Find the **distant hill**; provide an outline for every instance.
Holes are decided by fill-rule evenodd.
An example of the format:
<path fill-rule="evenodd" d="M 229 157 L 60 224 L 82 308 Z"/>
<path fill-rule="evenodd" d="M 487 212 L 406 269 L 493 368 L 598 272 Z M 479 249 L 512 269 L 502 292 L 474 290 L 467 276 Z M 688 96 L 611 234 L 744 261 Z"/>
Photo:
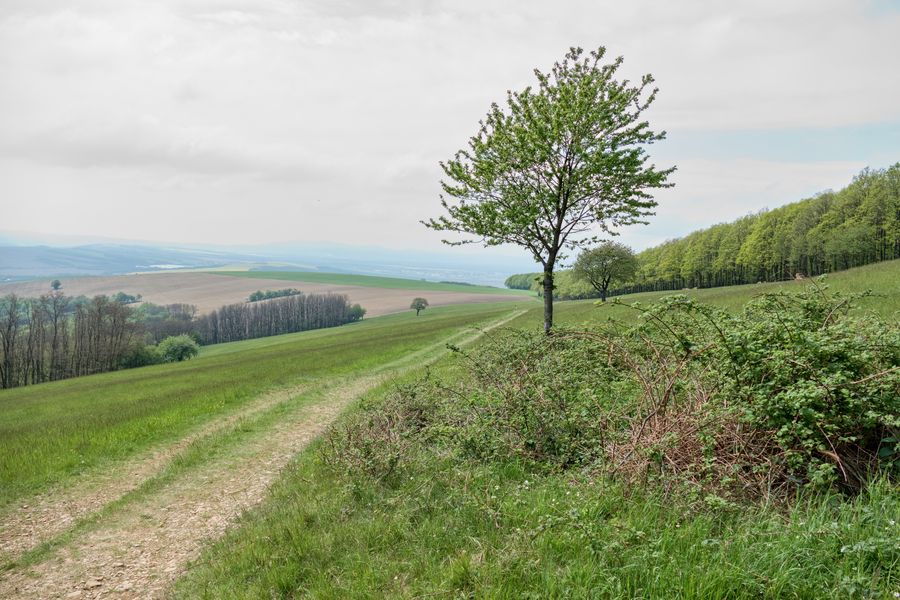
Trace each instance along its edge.
<path fill-rule="evenodd" d="M 76 275 L 109 275 L 143 271 L 163 271 L 178 268 L 208 268 L 223 265 L 240 260 L 254 260 L 252 256 L 209 251 L 148 246 L 109 244 L 89 244 L 71 247 L 31 246 L 0 246 L 0 280 L 12 280 L 38 277 Z"/>
<path fill-rule="evenodd" d="M 445 281 L 500 286 L 508 273 L 530 266 L 531 261 L 523 256 L 511 257 L 489 251 L 475 255 L 452 251 L 434 251 L 428 252 L 332 243 L 282 243 L 224 246 L 185 243 L 173 244 L 123 240 L 95 239 L 78 236 L 61 236 L 0 231 L 0 281 L 53 277 L 68 277 L 82 275 L 118 275 L 128 273 L 172 270 L 177 268 L 206 269 L 228 266 L 232 269 L 353 274 L 422 280 L 436 282 Z"/>

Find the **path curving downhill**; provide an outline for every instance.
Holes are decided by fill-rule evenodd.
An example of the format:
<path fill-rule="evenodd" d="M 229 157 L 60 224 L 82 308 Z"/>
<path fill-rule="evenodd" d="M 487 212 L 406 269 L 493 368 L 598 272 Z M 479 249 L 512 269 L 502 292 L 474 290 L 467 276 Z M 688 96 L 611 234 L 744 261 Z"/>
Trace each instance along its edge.
<path fill-rule="evenodd" d="M 206 541 L 220 536 L 245 510 L 263 501 L 268 489 L 294 457 L 333 422 L 348 405 L 389 378 L 436 360 L 447 353 L 446 344 L 467 345 L 487 331 L 501 326 L 526 312 L 519 309 L 476 331 L 463 331 L 358 376 L 334 380 L 320 384 L 273 391 L 261 396 L 235 413 L 221 418 L 181 440 L 70 489 L 42 498 L 4 516 L 0 530 L 0 549 L 19 560 L 0 576 L 0 598 L 159 598 L 200 551 Z"/>

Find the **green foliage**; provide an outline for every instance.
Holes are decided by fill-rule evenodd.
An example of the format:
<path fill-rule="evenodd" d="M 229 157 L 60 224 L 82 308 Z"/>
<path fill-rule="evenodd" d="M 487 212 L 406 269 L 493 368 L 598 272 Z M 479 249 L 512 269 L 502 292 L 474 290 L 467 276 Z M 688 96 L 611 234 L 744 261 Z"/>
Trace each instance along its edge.
<path fill-rule="evenodd" d="M 605 241 L 596 247 L 584 250 L 578 257 L 572 268 L 572 274 L 576 279 L 588 282 L 600 295 L 601 299 L 605 301 L 611 284 L 625 284 L 634 277 L 638 269 L 638 262 L 633 251 L 627 246 L 621 243 L 610 241 Z"/>
<path fill-rule="evenodd" d="M 61 280 L 55 279 L 50 284 L 51 288 L 53 291 L 57 291 L 61 289 L 62 285 L 60 281 Z"/>
<path fill-rule="evenodd" d="M 182 335 L 167 337 L 158 344 L 157 351 L 164 362 L 180 362 L 194 357 L 199 354 L 200 348 L 197 342 L 189 335 L 184 334 Z"/>
<path fill-rule="evenodd" d="M 248 302 L 254 302 L 276 298 L 298 295 L 302 293 L 300 290 L 293 288 L 284 288 L 286 289 L 274 290 L 265 290 L 267 291 L 258 290 L 250 294 L 248 298 Z"/>
<path fill-rule="evenodd" d="M 353 304 L 349 310 L 348 318 L 349 322 L 356 322 L 362 320 L 364 316 L 367 311 L 359 304 Z"/>
<path fill-rule="evenodd" d="M 646 74 L 637 85 L 615 79 L 623 58 L 604 64 L 604 47 L 585 55 L 581 48 L 573 48 L 547 74 L 535 69 L 538 86 L 508 93 L 505 110 L 494 103 L 466 149 L 458 151 L 452 159 L 441 163 L 446 179 L 442 182 L 444 215 L 424 223 L 432 229 L 473 235 L 474 239 L 446 242 L 453 244 L 480 242 L 486 245 L 513 244 L 526 248 L 543 267 L 546 310 L 545 331 L 552 327 L 552 293 L 554 268 L 566 248 L 575 248 L 599 241 L 594 231 L 608 232 L 615 227 L 642 222 L 656 204 L 649 192 L 672 185 L 666 182 L 673 169 L 660 170 L 648 163 L 645 147 L 666 137 L 651 130 L 641 115 L 655 99 L 657 90 L 649 88 L 654 78 Z"/>
<path fill-rule="evenodd" d="M 794 493 L 799 485 L 839 485 L 845 489 L 860 489 L 877 469 L 895 469 L 900 412 L 900 326 L 848 316 L 852 298 L 831 295 L 820 286 L 798 294 L 769 293 L 752 300 L 740 314 L 727 313 L 681 296 L 668 297 L 647 308 L 635 307 L 641 318 L 631 329 L 615 324 L 592 330 L 561 330 L 549 338 L 517 331 L 493 336 L 473 353 L 462 353 L 469 373 L 456 386 L 427 381 L 392 400 L 390 421 L 372 419 L 338 444 L 351 454 L 356 443 L 366 445 L 356 453 L 394 470 L 410 435 L 441 444 L 471 460 L 524 460 L 542 470 L 596 464 L 628 479 L 660 476 L 665 486 L 680 478 L 716 497 L 744 500 L 773 495 L 780 497 Z M 404 423 L 407 415 L 414 415 L 415 424 Z"/>
<path fill-rule="evenodd" d="M 124 357 L 119 367 L 127 369 L 159 364 L 163 362 L 167 362 L 160 353 L 157 346 L 140 344 L 134 347 L 132 351 Z"/>
<path fill-rule="evenodd" d="M 120 291 L 110 298 L 114 301 L 123 304 L 132 304 L 140 302 L 142 298 L 141 294 L 134 295 L 128 294 L 124 292 Z"/>
<path fill-rule="evenodd" d="M 710 360 L 714 372 L 722 378 L 722 393 L 740 412 L 741 419 L 759 429 L 773 434 L 791 472 L 809 481 L 829 482 L 836 480 L 855 488 L 866 481 L 871 463 L 885 456 L 900 429 L 900 330 L 896 323 L 884 323 L 872 318 L 846 319 L 850 299 L 831 298 L 818 288 L 801 295 L 767 294 L 749 304 L 742 317 L 724 322 L 721 346 Z"/>
<path fill-rule="evenodd" d="M 417 316 L 421 311 L 426 309 L 429 305 L 428 300 L 424 298 L 418 297 L 413 299 L 410 306 L 411 309 L 416 311 Z"/>
<path fill-rule="evenodd" d="M 900 258 L 900 163 L 883 170 L 863 170 L 849 186 L 835 193 L 826 193 L 772 210 L 746 216 L 730 223 L 719 224 L 645 250 L 637 255 L 639 266 L 637 273 L 611 287 L 611 295 L 638 292 L 714 287 L 798 279 Z M 562 299 L 588 298 L 560 282 L 562 270 L 556 280 L 555 296 Z"/>
<path fill-rule="evenodd" d="M 638 255 L 641 267 L 637 276 L 623 286 L 629 290 L 672 289 L 687 287 L 708 287 L 790 279 L 799 275 L 807 277 L 900 257 L 900 162 L 886 169 L 862 171 L 849 186 L 835 193 L 829 192 L 775 209 L 747 216 L 730 223 L 720 224 L 646 250 Z"/>
<path fill-rule="evenodd" d="M 509 276 L 505 281 L 505 286 L 510 289 L 527 290 L 531 290 L 534 283 L 540 279 L 541 273 L 527 273 L 525 274 L 518 274 Z"/>

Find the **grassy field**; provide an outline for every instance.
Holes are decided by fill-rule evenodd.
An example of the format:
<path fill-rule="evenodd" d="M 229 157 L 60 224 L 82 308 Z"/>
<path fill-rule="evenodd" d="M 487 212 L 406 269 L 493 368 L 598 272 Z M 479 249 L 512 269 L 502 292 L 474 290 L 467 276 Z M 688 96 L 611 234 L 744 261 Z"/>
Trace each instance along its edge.
<path fill-rule="evenodd" d="M 322 598 L 414 597 L 781 598 L 879 598 L 900 590 L 900 492 L 883 482 L 855 499 L 812 495 L 791 506 L 739 506 L 725 503 L 698 510 L 696 502 L 647 490 L 625 489 L 585 472 L 548 472 L 515 461 L 471 462 L 441 451 L 416 453 L 404 464 L 403 477 L 388 482 L 364 478 L 332 468 L 322 460 L 318 444 L 301 453 L 281 475 L 264 502 L 244 516 L 223 538 L 209 545 L 172 591 L 177 598 L 317 597 Z M 510 325 L 538 329 L 541 318 L 540 304 L 522 297 L 522 302 L 452 306 L 381 317 L 342 327 L 206 347 L 198 358 L 184 363 L 110 373 L 0 392 L 0 515 L 85 475 L 105 472 L 130 458 L 170 443 L 240 411 L 266 392 L 346 381 L 380 371 L 399 359 L 416 365 L 421 352 L 476 324 L 499 319 L 515 308 L 529 311 Z M 24 556 L 23 568 L 48 568 L 46 558 L 128 504 L 180 478 L 187 480 L 205 473 L 210 460 L 226 461 L 250 439 L 265 439 L 280 421 L 303 413 L 302 395 L 295 405 L 274 408 L 188 448 L 178 460 L 135 490 Z M 900 304 L 900 261 L 830 275 L 831 289 L 850 293 L 870 288 L 880 295 L 864 300 L 863 310 L 896 321 Z M 557 303 L 557 323 L 570 325 L 636 316 L 633 310 L 583 301 Z M 691 295 L 733 311 L 759 292 L 805 285 L 789 283 L 687 291 Z M 451 382 L 461 380 L 464 360 L 449 356 L 429 368 L 430 376 Z M 382 384 L 344 417 L 349 419 L 383 403 L 395 386 Z M 651 302 L 667 293 L 624 296 L 623 301 Z M 420 379 L 421 368 L 402 376 L 407 383 Z"/>
<path fill-rule="evenodd" d="M 659 292 L 649 292 L 617 296 L 604 305 L 595 300 L 563 301 L 554 304 L 556 323 L 564 325 L 577 325 L 581 323 L 602 321 L 611 318 L 619 320 L 630 320 L 636 318 L 638 313 L 631 309 L 613 304 L 615 300 L 627 303 L 639 302 L 646 304 L 674 294 L 683 294 L 709 304 L 732 311 L 737 311 L 750 299 L 759 294 L 777 291 L 799 291 L 815 283 L 827 286 L 830 291 L 844 293 L 861 293 L 867 290 L 872 291 L 874 296 L 858 300 L 858 312 L 868 311 L 884 319 L 900 320 L 900 260 L 878 263 L 832 274 L 813 280 L 767 283 L 715 288 Z M 510 326 L 529 327 L 538 325 L 543 320 L 542 308 L 536 305 L 525 315 L 516 320 Z"/>
<path fill-rule="evenodd" d="M 439 291 L 496 294 L 507 294 L 515 296 L 523 296 L 534 295 L 527 291 L 521 290 L 513 290 L 497 287 L 472 285 L 456 283 L 445 283 L 408 279 L 362 275 L 312 272 L 276 271 L 217 271 L 218 274 L 253 278 L 356 286 L 427 291 Z"/>
<path fill-rule="evenodd" d="M 238 527 L 210 546 L 173 591 L 178 598 L 378 598 L 890 598 L 900 591 L 900 491 L 883 480 L 855 498 L 836 495 L 808 495 L 789 505 L 738 505 L 712 498 L 698 504 L 697 499 L 660 494 L 652 488 L 625 489 L 587 472 L 548 472 L 512 460 L 468 461 L 440 449 L 407 455 L 402 476 L 389 482 L 332 469 L 315 446 L 303 453 L 275 486 L 266 502 L 246 515 Z M 891 320 L 897 320 L 900 263 L 893 262 L 830 276 L 831 289 L 850 293 L 870 288 L 882 295 L 866 300 L 864 309 Z M 688 293 L 733 311 L 761 291 L 799 288 L 799 283 L 692 291 Z M 557 322 L 575 324 L 635 313 L 622 307 L 597 307 L 593 301 L 558 303 Z M 453 381 L 461 377 L 461 360 L 450 356 L 431 369 L 431 377 Z M 540 325 L 540 307 L 533 307 L 514 324 L 536 328 Z M 390 392 L 380 389 L 356 410 L 379 406 Z M 648 302 L 667 294 L 640 294 L 622 299 Z"/>
<path fill-rule="evenodd" d="M 366 321 L 342 327 L 206 347 L 201 356 L 188 362 L 154 366 L 0 391 L 0 507 L 68 480 L 79 473 L 103 467 L 159 443 L 173 440 L 213 419 L 239 409 L 247 401 L 268 390 L 322 380 L 370 370 L 415 351 L 462 328 L 510 311 L 510 305 L 502 303 L 435 308 L 416 316 L 411 312 Z"/>

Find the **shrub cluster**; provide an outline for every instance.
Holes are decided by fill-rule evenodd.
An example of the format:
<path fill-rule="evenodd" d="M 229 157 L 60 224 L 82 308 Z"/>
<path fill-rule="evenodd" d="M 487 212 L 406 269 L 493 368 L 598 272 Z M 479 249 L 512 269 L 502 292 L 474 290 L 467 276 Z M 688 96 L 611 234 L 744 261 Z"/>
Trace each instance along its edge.
<path fill-rule="evenodd" d="M 706 498 L 750 499 L 785 497 L 806 486 L 860 490 L 879 470 L 894 478 L 900 470 L 897 441 L 900 430 L 900 326 L 849 314 L 853 298 L 832 296 L 819 286 L 798 295 L 768 294 L 758 297 L 736 316 L 677 295 L 648 307 L 633 305 L 642 315 L 637 326 L 612 323 L 592 330 L 558 330 L 551 336 L 514 330 L 491 335 L 473 352 L 457 351 L 465 374 L 449 383 L 430 378 L 398 390 L 384 403 L 362 411 L 331 431 L 324 446 L 327 462 L 383 479 L 397 473 L 412 449 L 453 453 L 468 461 L 514 460 L 542 470 L 582 469 L 610 474 L 632 484 L 653 481 L 668 489 L 689 487 Z"/>

